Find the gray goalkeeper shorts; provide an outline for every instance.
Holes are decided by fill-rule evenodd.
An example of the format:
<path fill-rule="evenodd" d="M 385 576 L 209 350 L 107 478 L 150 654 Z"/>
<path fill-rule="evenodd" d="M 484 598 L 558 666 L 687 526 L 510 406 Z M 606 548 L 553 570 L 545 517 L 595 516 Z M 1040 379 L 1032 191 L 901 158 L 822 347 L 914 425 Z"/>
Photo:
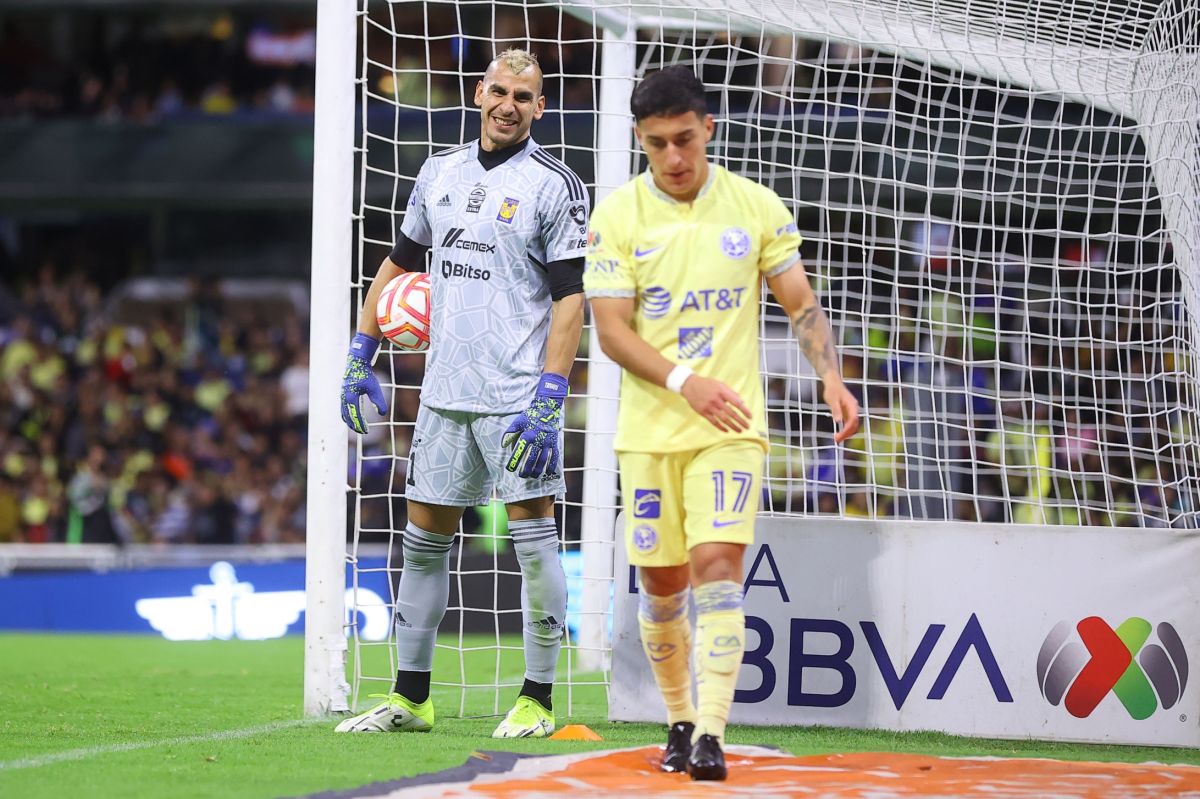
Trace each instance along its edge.
<path fill-rule="evenodd" d="M 559 433 L 560 473 L 552 477 L 527 479 L 506 470 L 505 464 L 512 451 L 501 444 L 506 429 L 519 413 L 491 415 L 430 408 L 422 404 L 418 411 L 408 465 L 405 495 L 407 499 L 434 505 L 465 507 L 485 504 L 494 496 L 506 503 L 546 496 L 563 497 L 564 483 L 561 473 L 563 435 Z"/>

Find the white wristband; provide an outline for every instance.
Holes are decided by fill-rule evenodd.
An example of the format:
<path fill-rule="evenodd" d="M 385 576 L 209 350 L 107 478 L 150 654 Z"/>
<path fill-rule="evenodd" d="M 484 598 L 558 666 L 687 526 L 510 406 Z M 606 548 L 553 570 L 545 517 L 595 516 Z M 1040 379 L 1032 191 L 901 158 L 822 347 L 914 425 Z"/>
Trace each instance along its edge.
<path fill-rule="evenodd" d="M 686 366 L 682 365 L 676 365 L 667 376 L 665 383 L 666 388 L 675 393 L 681 393 L 684 384 L 688 378 L 694 374 L 693 370 Z"/>

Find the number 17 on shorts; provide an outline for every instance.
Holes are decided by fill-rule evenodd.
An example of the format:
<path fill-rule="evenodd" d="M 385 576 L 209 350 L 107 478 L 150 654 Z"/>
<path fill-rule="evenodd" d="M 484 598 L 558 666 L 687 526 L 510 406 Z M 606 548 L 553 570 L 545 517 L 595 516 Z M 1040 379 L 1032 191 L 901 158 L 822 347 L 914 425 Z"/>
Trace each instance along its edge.
<path fill-rule="evenodd" d="M 627 551 L 632 564 L 642 566 L 672 566 L 687 563 L 689 549 L 701 543 L 718 542 L 748 544 L 753 541 L 754 523 L 759 504 L 764 454 L 762 447 L 753 441 L 733 441 L 698 450 L 663 454 L 620 452 L 622 492 L 624 503 Z"/>

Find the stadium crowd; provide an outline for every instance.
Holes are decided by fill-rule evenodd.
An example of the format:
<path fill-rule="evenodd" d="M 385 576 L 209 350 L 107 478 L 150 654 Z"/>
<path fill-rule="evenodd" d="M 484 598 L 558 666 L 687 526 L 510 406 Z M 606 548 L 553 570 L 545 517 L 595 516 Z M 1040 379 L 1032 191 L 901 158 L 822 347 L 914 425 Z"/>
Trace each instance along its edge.
<path fill-rule="evenodd" d="M 296 313 L 275 314 L 267 324 L 251 310 L 231 307 L 207 284 L 197 283 L 190 299 L 180 307 L 161 309 L 143 320 L 115 322 L 106 307 L 107 296 L 81 271 L 63 275 L 47 264 L 0 311 L 0 542 L 191 543 L 213 544 L 294 542 L 303 540 L 308 367 L 306 325 Z"/>
<path fill-rule="evenodd" d="M 1185 319 L 1177 276 L 1168 261 L 1119 276 L 1105 261 L 1113 255 L 1107 248 L 1067 241 L 1056 259 L 1041 264 L 1001 257 L 991 264 L 952 257 L 939 264 L 917 256 L 912 263 L 868 263 L 864 271 L 834 269 L 824 295 L 833 317 L 841 320 L 845 379 L 859 394 L 865 412 L 860 432 L 839 451 L 831 446 L 822 418 L 797 409 L 815 406 L 815 383 L 774 378 L 768 385 L 772 447 L 768 465 L 766 507 L 780 512 L 838 514 L 860 518 L 945 519 L 1007 523 L 1153 527 L 1191 526 L 1199 498 L 1187 476 L 1196 441 L 1195 416 L 1188 410 L 1185 377 L 1191 355 L 1183 344 Z"/>
<path fill-rule="evenodd" d="M 239 116 L 313 113 L 315 51 L 315 10 L 211 9 L 180 15 L 172 12 L 95 15 L 65 20 L 41 12 L 0 14 L 0 118 L 84 117 L 145 123 L 181 116 Z M 494 43 L 530 37 L 547 42 L 562 37 L 564 45 L 538 48 L 545 72 L 567 74 L 560 101 L 557 90 L 550 102 L 578 108 L 593 103 L 594 29 L 547 6 L 543 9 L 497 8 L 493 31 L 491 15 L 461 19 L 451 4 L 424 10 L 416 3 L 378 11 L 370 42 L 370 84 L 376 94 L 400 98 L 406 105 L 460 106 L 462 87 L 456 73 L 473 76 L 490 60 Z M 381 68 L 393 58 L 393 29 L 415 40 L 426 27 L 438 43 L 429 49 L 430 67 L 401 47 L 395 70 Z M 51 32 L 68 24 L 68 32 Z"/>
<path fill-rule="evenodd" d="M 266 114 L 310 114 L 314 109 L 315 11 L 212 8 L 187 14 L 130 12 L 57 19 L 42 11 L 0 13 L 0 118 L 92 118 L 148 124 L 174 117 L 245 117 Z M 452 3 L 373 6 L 366 44 L 367 82 L 374 96 L 394 98 L 406 107 L 459 108 L 473 96 L 474 80 L 494 54 L 509 44 L 531 45 L 550 80 L 547 107 L 590 108 L 596 104 L 600 30 L 551 6 L 495 6 L 490 14 L 462 15 Z M 885 110 L 894 99 L 893 60 L 867 48 L 783 36 L 761 41 L 753 37 L 731 39 L 720 35 L 696 41 L 704 79 L 727 86 L 729 108 L 742 110 L 759 104 L 765 113 L 798 111 L 801 104 L 846 104 Z M 647 40 L 646 58 L 673 57 Z"/>
<path fill-rule="evenodd" d="M 861 432 L 839 452 L 819 432 L 824 416 L 798 412 L 816 399 L 798 395 L 813 384 L 774 376 L 768 383 L 771 439 L 764 508 L 778 512 L 1026 523 L 1173 526 L 1192 515 L 1194 499 L 1174 472 L 1190 434 L 1171 376 L 1179 371 L 1168 322 L 1132 312 L 1164 294 L 1161 286 L 1114 290 L 1116 303 L 1090 339 L 1076 335 L 1099 298 L 1060 287 L 1057 312 L 1030 316 L 1025 309 L 1045 302 L 1049 292 L 1027 281 L 979 275 L 895 287 L 896 273 L 868 271 L 852 292 L 825 286 L 831 316 L 841 322 L 845 373 L 866 409 Z M 187 302 L 115 322 L 109 295 L 80 271 L 65 275 L 48 264 L 0 305 L 0 542 L 270 543 L 303 541 L 308 377 L 306 324 L 294 310 L 264 315 L 224 300 L 211 284 L 197 282 Z M 403 515 L 402 489 L 423 361 L 419 356 L 381 357 L 376 366 L 393 391 L 391 425 L 376 425 L 362 443 L 362 463 L 352 456 L 350 482 L 361 484 L 362 528 L 382 540 Z M 578 537 L 587 363 L 572 372 L 565 456 L 568 502 L 564 526 L 569 541 Z M 900 319 L 896 330 L 871 323 L 893 312 L 877 306 L 889 293 Z M 464 520 L 469 533 L 491 523 L 486 509 Z"/>
<path fill-rule="evenodd" d="M 840 454 L 832 448 L 817 416 L 796 410 L 816 406 L 812 383 L 773 379 L 766 508 L 783 512 L 836 513 L 873 518 L 939 518 L 1007 522 L 1152 526 L 1174 525 L 1198 512 L 1184 470 L 1196 432 L 1180 409 L 1181 344 L 1178 285 L 1151 283 L 1175 270 L 1160 254 L 1053 252 L 1000 255 L 982 271 L 968 275 L 966 253 L 986 251 L 971 242 L 956 244 L 961 262 L 914 269 L 895 254 L 919 249 L 911 232 L 881 228 L 871 252 L 804 252 L 805 262 L 828 270 L 822 294 L 841 333 L 847 376 L 866 412 L 862 430 Z M 117 324 L 94 312 L 106 302 L 95 282 L 45 269 L 0 316 L 0 540 L 289 541 L 302 539 L 306 361 L 303 319 L 285 316 L 266 328 L 209 295 L 135 324 Z M 64 38 L 87 41 L 64 57 L 35 13 L 0 15 L 0 118 L 81 116 L 149 122 L 176 114 L 309 113 L 312 101 L 313 13 L 213 9 L 185 16 L 116 14 L 90 18 Z M 367 44 L 371 89 L 412 106 L 459 106 L 465 90 L 461 77 L 481 70 L 497 42 L 532 39 L 547 74 L 571 76 L 547 89 L 552 105 L 592 107 L 596 64 L 593 28 L 551 8 L 495 8 L 495 17 L 458 17 L 452 6 L 407 4 L 374 21 Z M 921 94 L 896 89 L 905 73 L 883 55 L 864 48 L 785 39 L 742 43 L 765 58 L 711 58 L 709 81 L 730 86 L 729 107 L 758 103 L 763 115 L 834 97 L 844 104 L 909 117 Z M 393 426 L 376 426 L 362 444 L 362 526 L 380 531 L 402 518 L 401 487 L 417 392 L 403 389 L 394 395 Z M 568 431 L 565 452 L 569 502 L 581 496 L 582 435 Z M 400 386 L 419 384 L 421 358 L 408 356 L 379 361 Z M 388 69 L 396 42 L 390 28 L 437 43 L 412 61 L 400 47 L 396 71 Z M 582 428 L 583 400 L 568 401 L 568 430 Z M 733 87 L 787 85 L 797 92 L 737 92 Z M 582 395 L 587 373 L 580 363 L 571 377 L 574 397 Z M 854 226 L 831 222 L 822 239 L 836 241 Z M 1163 267 L 1117 270 L 1095 258 Z M 571 506 L 565 530 L 576 536 L 578 512 Z M 1102 283 L 1120 272 L 1125 284 Z"/>
<path fill-rule="evenodd" d="M 238 14 L 215 10 L 209 13 L 148 15 L 122 14 L 68 17 L 33 14 L 0 16 L 0 118 L 93 117 L 109 122 L 124 120 L 143 124 L 178 115 L 225 116 L 237 113 L 310 114 L 313 109 L 313 69 L 315 58 L 315 19 L 312 13 Z"/>

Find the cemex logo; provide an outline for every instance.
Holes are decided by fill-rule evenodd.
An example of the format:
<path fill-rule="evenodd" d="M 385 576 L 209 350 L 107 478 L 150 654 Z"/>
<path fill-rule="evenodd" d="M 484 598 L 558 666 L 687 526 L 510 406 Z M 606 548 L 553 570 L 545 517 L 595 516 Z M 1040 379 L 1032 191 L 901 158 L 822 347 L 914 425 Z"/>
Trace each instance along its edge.
<path fill-rule="evenodd" d="M 474 241 L 462 238 L 465 229 L 459 228 L 451 228 L 448 231 L 441 244 L 441 248 L 454 248 L 473 252 L 494 253 L 496 248 L 494 243 L 486 243 Z"/>
<path fill-rule="evenodd" d="M 1128 618 L 1114 630 L 1102 619 L 1093 615 L 1074 624 L 1064 620 L 1055 625 L 1041 646 L 1036 663 L 1040 692 L 1051 705 L 1063 704 L 1069 713 L 1078 718 L 1087 718 L 1110 691 L 1115 694 L 1133 719 L 1148 719 L 1158 708 L 1169 709 L 1178 702 L 1186 686 L 1188 674 L 1188 658 L 1179 634 L 1171 624 L 1162 621 L 1155 627 L 1147 620 L 1137 617 Z M 1148 642 L 1153 632 L 1157 635 L 1157 642 Z"/>

